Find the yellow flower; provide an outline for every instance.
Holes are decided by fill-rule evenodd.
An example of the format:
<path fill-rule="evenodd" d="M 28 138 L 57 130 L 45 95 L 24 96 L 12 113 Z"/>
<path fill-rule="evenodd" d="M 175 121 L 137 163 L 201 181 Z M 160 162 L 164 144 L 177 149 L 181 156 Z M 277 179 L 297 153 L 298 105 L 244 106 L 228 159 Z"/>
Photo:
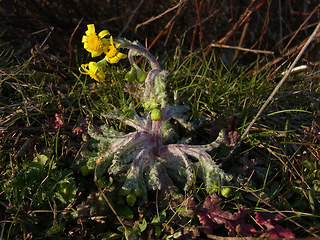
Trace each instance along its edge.
<path fill-rule="evenodd" d="M 105 58 L 108 62 L 112 64 L 114 63 L 118 63 L 120 59 L 123 59 L 127 57 L 127 55 L 119 52 L 117 48 L 119 48 L 120 44 L 118 44 L 115 46 L 113 42 L 113 38 L 114 37 L 110 36 L 110 41 L 109 45 L 107 49 Z"/>
<path fill-rule="evenodd" d="M 82 43 L 84 43 L 84 48 L 89 52 L 90 52 L 92 57 L 96 57 L 99 56 L 108 49 L 109 45 L 109 44 L 108 40 L 104 38 L 106 36 L 111 34 L 106 30 L 101 31 L 98 35 L 96 33 L 94 24 L 91 24 L 87 25 L 88 29 L 85 33 L 87 34 L 82 37 Z"/>
<path fill-rule="evenodd" d="M 91 75 L 89 76 L 99 82 L 104 81 L 106 76 L 101 66 L 100 66 L 95 62 L 92 61 L 88 64 L 82 64 L 80 69 L 78 70 L 83 74 Z"/>

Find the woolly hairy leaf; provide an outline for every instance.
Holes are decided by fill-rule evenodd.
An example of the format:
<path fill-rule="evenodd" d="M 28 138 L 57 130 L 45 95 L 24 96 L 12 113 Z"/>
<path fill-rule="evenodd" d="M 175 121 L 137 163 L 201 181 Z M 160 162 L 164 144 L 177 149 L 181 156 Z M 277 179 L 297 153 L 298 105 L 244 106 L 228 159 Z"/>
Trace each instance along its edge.
<path fill-rule="evenodd" d="M 88 132 L 90 136 L 101 143 L 102 142 L 106 144 L 110 144 L 111 142 L 115 141 L 116 138 L 124 135 L 124 133 L 116 131 L 111 127 L 106 126 L 108 125 L 104 125 L 99 127 L 98 129 L 92 126 L 89 126 L 88 128 Z"/>
<path fill-rule="evenodd" d="M 161 185 L 159 177 L 159 172 L 158 167 L 159 169 L 159 165 L 158 163 L 154 163 L 153 166 L 151 166 L 147 179 L 148 179 L 148 184 L 150 188 L 154 190 L 158 188 L 159 188 L 160 184 Z"/>

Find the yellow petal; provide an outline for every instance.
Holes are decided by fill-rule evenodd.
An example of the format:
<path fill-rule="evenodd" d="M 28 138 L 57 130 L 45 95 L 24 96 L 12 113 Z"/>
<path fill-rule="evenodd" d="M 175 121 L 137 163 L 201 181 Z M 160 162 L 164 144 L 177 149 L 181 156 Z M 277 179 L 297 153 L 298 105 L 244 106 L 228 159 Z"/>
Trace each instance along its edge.
<path fill-rule="evenodd" d="M 88 71 L 87 66 L 88 68 L 88 64 L 81 64 L 81 69 L 79 66 L 79 69 L 80 73 L 85 74 L 89 74 Z"/>
<path fill-rule="evenodd" d="M 109 31 L 105 30 L 101 31 L 98 35 L 101 39 L 102 38 L 108 35 L 110 35 Z"/>
<path fill-rule="evenodd" d="M 120 52 L 118 52 L 117 55 L 118 58 L 123 59 L 127 57 L 127 55 Z"/>
<path fill-rule="evenodd" d="M 120 59 L 116 57 L 112 57 L 112 58 L 107 59 L 108 62 L 112 64 L 118 63 Z"/>
<path fill-rule="evenodd" d="M 114 45 L 113 42 L 113 38 L 114 37 L 110 36 L 110 45 L 113 46 Z"/>
<path fill-rule="evenodd" d="M 92 58 L 96 57 L 100 55 L 98 52 L 91 52 L 91 56 Z"/>
<path fill-rule="evenodd" d="M 98 67 L 96 62 L 90 62 L 89 65 L 89 70 L 93 72 L 94 73 L 96 73 L 98 71 L 99 67 Z"/>
<path fill-rule="evenodd" d="M 88 29 L 86 32 L 87 33 L 88 31 L 88 34 L 87 35 L 96 33 L 95 32 L 95 28 L 94 24 L 89 24 L 87 25 Z"/>

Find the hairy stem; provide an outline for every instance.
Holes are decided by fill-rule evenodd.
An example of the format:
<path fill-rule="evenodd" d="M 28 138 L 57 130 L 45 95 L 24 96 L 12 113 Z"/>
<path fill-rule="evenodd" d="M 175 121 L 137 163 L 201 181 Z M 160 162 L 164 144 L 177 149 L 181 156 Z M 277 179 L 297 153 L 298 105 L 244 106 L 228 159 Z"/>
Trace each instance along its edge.
<path fill-rule="evenodd" d="M 139 44 L 135 43 L 131 43 L 128 41 L 124 41 L 124 47 L 129 49 L 128 56 L 129 62 L 130 60 L 131 65 L 136 66 L 135 62 L 133 57 L 139 55 L 143 56 L 147 58 L 153 70 L 157 69 L 157 70 L 161 71 L 161 68 L 158 62 L 154 56 L 145 48 Z"/>
<path fill-rule="evenodd" d="M 162 121 L 152 121 L 152 128 L 153 140 L 155 144 L 156 148 L 157 154 L 159 154 L 158 152 L 160 148 L 162 145 L 162 138 L 161 134 L 162 126 Z"/>

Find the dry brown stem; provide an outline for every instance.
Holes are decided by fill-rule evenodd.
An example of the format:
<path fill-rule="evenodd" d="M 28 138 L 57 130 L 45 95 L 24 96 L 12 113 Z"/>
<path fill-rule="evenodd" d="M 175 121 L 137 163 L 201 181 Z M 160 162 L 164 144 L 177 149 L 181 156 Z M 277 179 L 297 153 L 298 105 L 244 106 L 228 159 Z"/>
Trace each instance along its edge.
<path fill-rule="evenodd" d="M 251 49 L 241 47 L 237 46 L 231 46 L 223 44 L 215 43 L 213 43 L 209 46 L 216 48 L 220 48 L 233 49 L 246 52 L 250 52 L 258 54 L 274 54 L 274 52 L 265 50 Z"/>

